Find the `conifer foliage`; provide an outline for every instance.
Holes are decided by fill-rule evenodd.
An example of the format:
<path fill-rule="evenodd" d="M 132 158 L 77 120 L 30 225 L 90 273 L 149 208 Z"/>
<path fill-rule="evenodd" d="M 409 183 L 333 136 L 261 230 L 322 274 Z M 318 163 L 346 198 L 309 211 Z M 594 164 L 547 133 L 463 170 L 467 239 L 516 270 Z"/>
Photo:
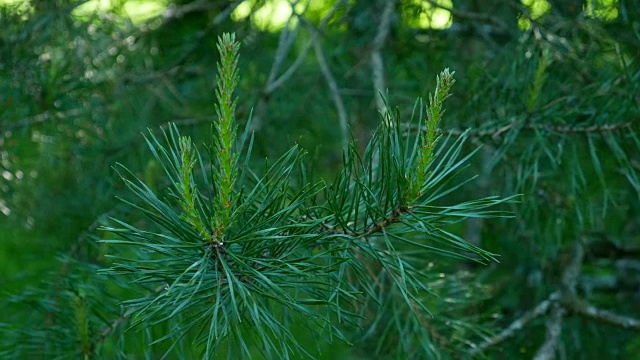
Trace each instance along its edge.
<path fill-rule="evenodd" d="M 0 1 L 0 307 L 0 359 L 422 359 L 574 359 L 634 359 L 640 351 L 640 161 L 640 57 L 639 6 L 631 0 L 496 0 L 474 1 L 397 0 L 304 1 L 290 0 Z"/>
<path fill-rule="evenodd" d="M 303 150 L 296 145 L 261 172 L 248 167 L 253 142 L 246 130 L 241 138 L 237 135 L 235 87 L 238 81 L 237 59 L 239 46 L 234 35 L 224 34 L 217 43 L 220 55 L 216 95 L 216 115 L 206 156 L 173 125 L 159 137 L 151 133 L 147 140 L 154 157 L 162 166 L 171 186 L 167 195 L 158 194 L 120 165 L 119 171 L 135 198 L 124 202 L 144 213 L 157 227 L 153 229 L 141 228 L 122 219 L 113 219 L 117 226 L 104 228 L 116 237 L 102 241 L 122 249 L 108 275 L 125 276 L 150 289 L 147 295 L 127 302 L 137 315 L 135 323 L 169 323 L 170 331 L 160 339 L 172 339 L 173 346 L 194 332 L 189 340 L 201 348 L 206 359 L 220 352 L 223 342 L 229 347 L 223 351 L 250 356 L 256 347 L 268 358 L 312 356 L 291 330 L 293 318 L 328 342 L 335 338 L 352 343 L 354 331 L 367 322 L 368 331 L 388 327 L 390 319 L 373 319 L 368 311 L 392 301 L 409 316 L 393 320 L 394 332 L 415 340 L 407 342 L 406 353 L 430 351 L 427 334 L 407 331 L 407 324 L 415 323 L 414 329 L 428 330 L 418 324 L 430 315 L 426 299 L 432 291 L 424 259 L 438 253 L 484 261 L 493 260 L 495 255 L 469 244 L 446 229 L 448 225 L 470 217 L 507 216 L 495 207 L 508 199 L 492 197 L 455 204 L 443 204 L 441 199 L 461 186 L 453 179 L 470 155 L 461 155 L 465 136 L 440 141 L 439 122 L 444 112 L 441 106 L 454 82 L 453 73 L 445 69 L 438 78 L 435 93 L 431 96 L 422 125 L 429 129 L 421 136 L 403 136 L 399 114 L 385 113 L 381 124 L 361 156 L 353 141 L 345 152 L 343 167 L 333 182 L 311 179 L 307 174 Z"/>

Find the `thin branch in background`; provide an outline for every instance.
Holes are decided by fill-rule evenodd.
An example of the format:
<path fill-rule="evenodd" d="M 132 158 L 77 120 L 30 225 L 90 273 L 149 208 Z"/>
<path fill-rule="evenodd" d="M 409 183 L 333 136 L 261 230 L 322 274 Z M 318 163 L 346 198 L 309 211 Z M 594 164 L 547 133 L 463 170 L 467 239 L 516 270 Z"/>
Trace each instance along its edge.
<path fill-rule="evenodd" d="M 298 1 L 294 1 L 291 5 L 292 14 L 288 19 L 280 35 L 276 52 L 265 87 L 259 97 L 255 112 L 252 117 L 252 122 L 251 127 L 253 131 L 259 130 L 262 126 L 262 121 L 268 100 L 272 92 L 277 88 L 274 84 L 283 62 L 287 56 L 298 33 L 299 27 L 297 23 L 292 33 L 289 29 L 292 20 L 296 14 L 295 6 Z M 289 70 L 293 69 L 292 74 L 302 62 L 308 50 L 306 47 L 300 56 L 296 60 Z M 278 86 L 285 82 L 280 81 Z"/>
<path fill-rule="evenodd" d="M 374 37 L 371 55 L 371 60 L 374 94 L 375 100 L 378 111 L 382 114 L 386 114 L 387 110 L 384 100 L 380 92 L 386 91 L 386 88 L 383 59 L 381 53 L 383 47 L 388 36 L 390 24 L 396 1 L 394 0 L 388 0 L 385 5 L 375 38 Z"/>
<path fill-rule="evenodd" d="M 481 198 L 485 196 L 490 192 L 490 188 L 492 184 L 491 179 L 492 181 L 491 171 L 493 163 L 492 159 L 495 154 L 495 148 L 489 144 L 487 144 L 481 147 L 479 156 L 481 157 L 480 164 L 480 171 L 476 182 L 475 195 Z M 475 217 L 466 220 L 464 224 L 464 239 L 468 242 L 476 246 L 480 246 L 482 241 L 482 232 L 485 223 L 485 219 L 479 217 Z"/>
<path fill-rule="evenodd" d="M 211 24 L 214 25 L 220 24 L 223 20 L 227 19 L 231 14 L 243 1 L 235 1 L 235 2 L 229 5 L 226 9 L 222 11 L 213 19 Z"/>
<path fill-rule="evenodd" d="M 59 111 L 55 112 L 49 111 L 45 111 L 44 113 L 21 119 L 17 121 L 13 122 L 9 122 L 4 124 L 0 127 L 0 131 L 4 132 L 10 130 L 17 128 L 21 128 L 46 122 L 54 119 L 59 120 L 65 119 L 78 116 L 83 113 L 84 109 L 80 108 L 63 111 Z"/>
<path fill-rule="evenodd" d="M 522 124 L 522 120 L 516 120 L 505 125 L 490 129 L 472 129 L 467 133 L 472 137 L 476 138 L 489 137 L 495 139 L 503 136 L 511 130 L 517 128 L 520 130 L 545 130 L 550 133 L 573 134 L 579 134 L 600 133 L 618 131 L 631 128 L 636 124 L 640 123 L 631 121 L 619 123 L 607 124 L 600 124 L 589 126 L 556 126 L 545 124 L 527 124 L 521 127 L 517 126 Z M 442 130 L 444 134 L 459 136 L 467 131 L 459 128 L 450 128 Z M 407 131 L 425 131 L 425 127 L 413 125 L 409 126 L 403 125 Z"/>
<path fill-rule="evenodd" d="M 118 211 L 120 211 L 121 206 L 117 206 L 106 212 L 100 215 L 84 230 L 80 234 L 73 243 L 62 263 L 57 275 L 57 281 L 50 294 L 51 299 L 49 300 L 54 306 L 58 301 L 58 297 L 63 290 L 64 284 L 70 269 L 71 261 L 77 257 L 80 252 L 81 248 L 89 239 L 91 234 L 95 232 L 98 228 L 107 219 Z M 50 327 L 55 324 L 55 313 L 51 310 L 46 313 L 45 320 L 45 325 Z M 51 305 L 50 309 L 54 309 L 56 307 Z"/>
<path fill-rule="evenodd" d="M 586 301 L 579 298 L 576 294 L 576 289 L 577 279 L 579 275 L 584 257 L 584 245 L 581 241 L 577 241 L 574 245 L 573 257 L 562 277 L 563 290 L 562 305 L 568 310 L 586 317 L 595 320 L 619 327 L 640 331 L 640 319 L 622 315 L 606 310 L 598 308 Z"/>
<path fill-rule="evenodd" d="M 105 341 L 106 338 L 120 325 L 125 322 L 128 321 L 132 314 L 137 311 L 140 307 L 131 307 L 126 310 L 124 314 L 114 320 L 106 327 L 102 330 L 99 334 L 91 343 L 91 349 L 94 350 L 100 344 Z M 79 353 L 83 352 L 80 349 Z"/>
<path fill-rule="evenodd" d="M 279 77 L 266 85 L 265 94 L 270 94 L 285 83 L 295 72 L 299 68 L 311 47 L 313 43 L 309 40 L 305 45 L 299 55 L 289 68 Z"/>
<path fill-rule="evenodd" d="M 640 319 L 622 315 L 603 309 L 598 308 L 588 302 L 581 299 L 576 296 L 572 296 L 563 299 L 563 305 L 572 311 L 588 318 L 619 327 L 630 330 L 640 331 Z"/>
<path fill-rule="evenodd" d="M 572 295 L 576 293 L 576 286 L 578 277 L 580 274 L 585 253 L 584 250 L 584 246 L 581 239 L 574 242 L 574 247 L 570 261 L 562 275 L 562 285 L 563 297 L 567 294 L 572 294 Z"/>
<path fill-rule="evenodd" d="M 231 14 L 243 1 L 235 1 L 222 10 L 209 22 L 203 30 L 196 33 L 193 43 L 197 45 L 190 47 L 184 51 L 170 64 L 164 68 L 150 73 L 138 74 L 124 74 L 120 80 L 123 83 L 145 83 L 160 80 L 172 79 L 175 80 L 179 76 L 200 76 L 209 69 L 194 68 L 185 66 L 185 64 L 193 54 L 200 50 L 202 42 L 212 34 L 224 20 L 228 19 Z M 196 12 L 209 12 L 218 8 L 209 1 L 196 1 L 182 6 L 170 6 L 162 15 L 163 20 L 162 28 L 170 24 L 175 20 L 179 20 L 186 15 Z"/>
<path fill-rule="evenodd" d="M 551 296 L 538 304 L 534 309 L 528 311 L 499 333 L 479 344 L 468 352 L 472 355 L 479 354 L 487 349 L 500 343 L 514 336 L 532 321 L 537 318 L 547 313 L 551 304 L 559 299 L 560 295 L 559 292 L 554 292 Z"/>
<path fill-rule="evenodd" d="M 310 38 L 305 44 L 300 53 L 296 59 L 287 70 L 283 72 L 281 76 L 266 85 L 265 92 L 268 94 L 270 94 L 278 88 L 288 80 L 292 76 L 302 63 L 308 52 L 311 48 L 313 44 L 312 40 Z M 327 14 L 321 21 L 318 27 L 318 31 L 320 31 L 325 27 L 327 23 L 333 16 L 345 0 L 342 0 L 337 2 Z M 299 13 L 294 15 L 300 18 Z"/>
<path fill-rule="evenodd" d="M 309 25 L 310 30 L 313 32 L 312 39 L 317 60 L 323 75 L 329 87 L 333 101 L 335 105 L 338 115 L 338 121 L 340 126 L 342 147 L 347 148 L 349 141 L 349 122 L 343 100 L 338 86 L 325 58 L 321 44 L 319 40 L 317 31 Z"/>
<path fill-rule="evenodd" d="M 284 60 L 289 52 L 292 45 L 298 33 L 300 27 L 298 22 L 292 31 L 290 28 L 291 22 L 293 21 L 295 12 L 295 7 L 299 1 L 294 1 L 291 5 L 292 15 L 287 20 L 280 34 L 278 46 L 267 81 L 268 84 L 272 84 L 275 80 Z"/>
<path fill-rule="evenodd" d="M 162 14 L 164 25 L 174 20 L 181 20 L 183 17 L 192 13 L 203 12 L 207 12 L 218 9 L 219 5 L 216 3 L 206 0 L 198 0 L 182 5 L 170 4 Z M 243 1 L 234 1 L 216 15 L 209 26 L 218 24 L 229 17 L 231 14 Z"/>
<path fill-rule="evenodd" d="M 253 117 L 252 122 L 252 131 L 260 130 L 263 124 L 263 119 L 267 103 L 272 93 L 289 80 L 302 64 L 313 44 L 312 39 L 309 39 L 305 44 L 295 60 L 280 76 L 277 76 L 281 69 L 282 63 L 288 54 L 295 36 L 284 36 L 281 34 L 274 62 L 272 66 L 266 83 L 259 97 Z M 323 29 L 336 12 L 343 4 L 345 0 L 338 1 L 321 21 L 318 27 L 318 31 Z M 295 3 L 292 7 L 292 14 L 283 30 L 283 33 L 288 32 L 288 25 L 293 17 L 297 17 L 299 22 L 304 19 L 294 10 Z"/>
<path fill-rule="evenodd" d="M 427 3 L 436 8 L 448 11 L 452 15 L 456 18 L 461 19 L 475 20 L 477 21 L 490 22 L 494 24 L 499 28 L 501 32 L 506 32 L 510 29 L 504 21 L 497 17 L 489 14 L 483 13 L 478 13 L 458 10 L 454 8 L 443 5 L 436 1 L 432 0 L 427 0 Z"/>
<path fill-rule="evenodd" d="M 555 302 L 552 308 L 551 314 L 547 321 L 546 328 L 547 326 L 545 341 L 536 354 L 533 360 L 553 360 L 555 357 L 555 353 L 559 343 L 562 330 L 562 322 L 565 309 Z"/>
<path fill-rule="evenodd" d="M 91 349 L 94 350 L 99 344 L 103 343 L 110 334 L 118 327 L 129 320 L 133 314 L 142 308 L 142 306 L 133 306 L 128 308 L 124 313 L 116 318 L 112 321 L 101 331 L 98 334 L 91 342 Z M 161 285 L 154 289 L 153 293 L 158 293 L 166 289 L 166 285 Z M 77 352 L 81 354 L 82 349 Z"/>
<path fill-rule="evenodd" d="M 166 20 L 180 19 L 187 15 L 191 13 L 198 12 L 205 12 L 216 9 L 218 6 L 217 4 L 210 2 L 206 0 L 198 0 L 179 6 L 175 4 L 170 4 L 167 8 L 162 14 L 162 17 Z"/>
<path fill-rule="evenodd" d="M 570 261 L 563 272 L 561 280 L 561 289 L 556 291 L 530 311 L 526 313 L 500 333 L 486 340 L 469 351 L 471 355 L 477 354 L 512 337 L 534 319 L 547 313 L 551 305 L 551 313 L 547 321 L 547 329 L 545 341 L 536 354 L 535 359 L 539 360 L 554 359 L 555 351 L 559 343 L 562 327 L 562 318 L 567 313 L 575 313 L 591 319 L 626 329 L 640 331 L 640 319 L 633 318 L 598 308 L 588 302 L 581 299 L 576 295 L 576 288 L 584 259 L 585 253 L 583 239 L 575 240 Z"/>

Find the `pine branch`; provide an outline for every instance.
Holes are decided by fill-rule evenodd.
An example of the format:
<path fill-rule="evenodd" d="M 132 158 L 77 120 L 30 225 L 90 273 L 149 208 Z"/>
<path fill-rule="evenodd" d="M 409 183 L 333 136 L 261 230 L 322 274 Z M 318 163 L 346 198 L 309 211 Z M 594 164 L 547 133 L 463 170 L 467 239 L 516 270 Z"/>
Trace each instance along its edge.
<path fill-rule="evenodd" d="M 136 282 L 153 287 L 165 285 L 159 293 L 126 302 L 139 313 L 132 325 L 180 321 L 166 337 L 176 337 L 192 328 L 210 329 L 201 331 L 198 339 L 205 357 L 211 356 L 225 339 L 247 356 L 251 353 L 242 332 L 253 328 L 251 336 L 270 358 L 287 358 L 291 350 L 308 353 L 290 331 L 290 317 L 280 310 L 292 311 L 307 325 L 347 341 L 333 318 L 338 318 L 355 325 L 362 321 L 352 309 L 381 286 L 387 302 L 399 301 L 412 317 L 412 326 L 418 326 L 429 311 L 421 296 L 429 291 L 427 277 L 410 258 L 405 258 L 405 247 L 471 259 L 493 259 L 494 255 L 468 243 L 443 228 L 464 218 L 506 216 L 502 212 L 486 209 L 512 200 L 492 197 L 443 206 L 439 200 L 464 185 L 448 183 L 459 172 L 472 154 L 461 156 L 466 135 L 439 143 L 438 125 L 444 110 L 442 106 L 454 81 L 453 74 L 445 70 L 438 76 L 435 92 L 431 94 L 425 122 L 430 130 L 423 136 L 406 138 L 401 135 L 400 117 L 388 113 L 363 154 L 359 155 L 353 142 L 345 153 L 345 162 L 333 185 L 307 183 L 301 161 L 303 153 L 296 145 L 265 169 L 261 177 L 250 170 L 246 161 L 241 173 L 238 168 L 239 151 L 235 118 L 236 100 L 233 93 L 238 80 L 236 70 L 238 45 L 232 35 L 224 35 L 219 41 L 220 62 L 218 72 L 216 115 L 209 165 L 205 164 L 189 138 L 181 136 L 175 124 L 164 132 L 164 143 L 151 134 L 147 141 L 153 156 L 163 167 L 171 185 L 171 202 L 160 196 L 122 167 L 120 173 L 126 185 L 142 204 L 124 201 L 140 211 L 156 226 L 156 230 L 141 229 L 122 220 L 113 219 L 118 227 L 104 228 L 121 239 L 105 240 L 109 244 L 130 247 L 135 254 L 119 258 L 108 272 L 114 275 L 133 277 Z M 341 104 L 339 92 L 320 45 L 317 29 L 310 27 L 319 63 L 337 104 Z M 420 335 L 442 341 L 434 331 L 421 328 Z M 302 185 L 293 186 L 297 171 L 302 171 Z M 394 332 L 402 333 L 403 328 L 396 323 Z M 187 322 L 176 317 L 187 313 Z M 411 353 L 411 348 L 404 346 L 402 352 Z"/>

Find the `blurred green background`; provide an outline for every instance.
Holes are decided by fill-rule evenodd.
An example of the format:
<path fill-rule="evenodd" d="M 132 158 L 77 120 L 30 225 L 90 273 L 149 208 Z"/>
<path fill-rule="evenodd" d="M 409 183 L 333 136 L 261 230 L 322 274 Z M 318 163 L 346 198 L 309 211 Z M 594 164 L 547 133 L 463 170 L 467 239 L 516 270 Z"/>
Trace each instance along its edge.
<path fill-rule="evenodd" d="M 131 297 L 95 271 L 108 265 L 108 248 L 94 241 L 107 235 L 96 229 L 112 216 L 137 218 L 115 198 L 125 191 L 111 167 L 120 162 L 155 188 L 167 185 L 141 134 L 151 129 L 157 132 L 172 121 L 197 144 L 207 141 L 214 116 L 215 42 L 222 32 L 235 32 L 241 43 L 238 118 L 242 127 L 253 115 L 256 159 L 275 158 L 297 142 L 310 152 L 316 177 L 330 177 L 341 163 L 344 140 L 352 136 L 363 145 L 380 121 L 378 91 L 387 94 L 389 104 L 408 120 L 417 97 L 427 97 L 439 72 L 446 67 L 456 72 L 456 81 L 442 127 L 446 136 L 470 129 L 470 150 L 483 145 L 465 172 L 479 177 L 453 198 L 468 199 L 480 196 L 522 194 L 522 202 L 512 208 L 514 220 L 468 221 L 451 230 L 469 241 L 500 255 L 500 263 L 483 266 L 434 257 L 436 269 L 449 273 L 469 272 L 469 282 L 484 286 L 472 307 L 445 315 L 452 319 L 473 319 L 483 326 L 474 341 L 499 331 L 558 289 L 575 241 L 585 242 L 587 253 L 578 282 L 579 295 L 600 307 L 634 318 L 640 318 L 640 142 L 637 133 L 640 122 L 640 3 L 633 0 L 400 0 L 392 2 L 391 12 L 385 16 L 386 0 L 323 1 L 252 0 L 238 1 L 198 0 L 30 0 L 0 0 L 0 298 L 6 306 L 1 319 L 9 336 L 2 340 L 4 350 L 45 330 L 71 299 L 82 299 L 83 288 L 103 288 L 114 298 L 95 299 L 101 312 L 93 327 L 98 335 L 118 311 L 118 301 Z M 566 314 L 558 355 L 571 359 L 640 359 L 639 333 L 573 314 Z M 532 358 L 546 335 L 544 316 L 485 354 L 492 359 Z M 345 345 L 323 349 L 335 358 L 371 358 L 364 343 L 352 348 Z M 467 357 L 450 339 L 443 343 L 443 357 Z M 434 300 L 435 316 L 447 306 Z M 105 334 L 103 354 L 108 354 L 110 335 Z M 390 21 L 384 34 L 384 16 Z"/>

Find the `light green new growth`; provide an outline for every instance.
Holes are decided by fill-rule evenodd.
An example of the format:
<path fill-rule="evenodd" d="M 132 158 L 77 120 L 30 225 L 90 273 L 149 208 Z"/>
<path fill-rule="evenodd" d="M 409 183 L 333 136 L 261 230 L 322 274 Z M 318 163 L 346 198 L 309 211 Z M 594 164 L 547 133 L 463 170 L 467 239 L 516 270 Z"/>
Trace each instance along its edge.
<path fill-rule="evenodd" d="M 427 108 L 427 117 L 425 120 L 425 129 L 422 133 L 421 142 L 421 146 L 418 152 L 418 162 L 416 172 L 417 176 L 412 184 L 412 193 L 416 198 L 422 196 L 422 187 L 429 175 L 428 168 L 433 160 L 434 154 L 434 148 L 440 136 L 439 125 L 444 112 L 442 106 L 445 100 L 450 96 L 449 92 L 455 81 L 453 76 L 456 72 L 450 72 L 448 68 L 443 70 L 437 78 L 435 93 L 429 95 L 429 104 Z"/>
<path fill-rule="evenodd" d="M 236 42 L 234 34 L 223 34 L 218 43 L 217 47 L 221 57 L 218 66 L 218 77 L 216 94 L 217 102 L 215 109 L 218 120 L 213 124 L 217 135 L 212 154 L 214 161 L 219 167 L 213 171 L 214 176 L 213 183 L 217 185 L 217 192 L 213 207 L 212 227 L 214 232 L 211 240 L 221 241 L 225 229 L 230 222 L 234 192 L 234 187 L 237 177 L 237 167 L 238 155 L 234 150 L 237 138 L 237 126 L 235 116 L 237 100 L 233 95 L 238 81 L 237 68 L 237 56 L 240 44 Z"/>
<path fill-rule="evenodd" d="M 190 137 L 182 136 L 179 140 L 180 164 L 180 183 L 176 185 L 180 192 L 180 201 L 183 211 L 182 218 L 196 229 L 199 234 L 203 235 L 206 233 L 206 229 L 196 211 L 196 196 L 195 185 L 193 179 L 193 167 L 195 164 L 193 157 L 192 143 Z"/>
<path fill-rule="evenodd" d="M 544 49 L 541 54 L 532 84 L 530 90 L 527 103 L 527 111 L 530 113 L 534 111 L 536 104 L 545 81 L 546 76 L 545 76 L 548 65 L 549 66 L 551 59 L 551 54 L 548 49 Z"/>

